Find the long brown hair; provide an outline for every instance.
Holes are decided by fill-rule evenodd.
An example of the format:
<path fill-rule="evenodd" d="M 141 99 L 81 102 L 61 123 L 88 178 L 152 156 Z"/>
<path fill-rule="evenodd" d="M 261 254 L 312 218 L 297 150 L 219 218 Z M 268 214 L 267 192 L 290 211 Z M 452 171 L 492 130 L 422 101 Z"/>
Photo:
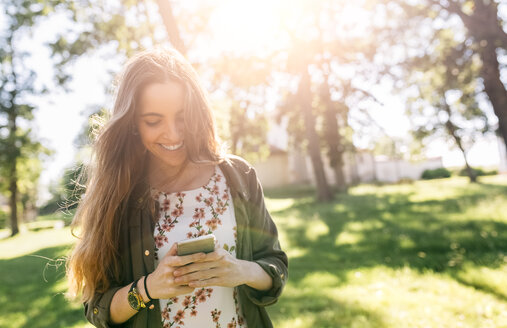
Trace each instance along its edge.
<path fill-rule="evenodd" d="M 138 53 L 128 60 L 122 72 L 117 79 L 117 88 L 113 110 L 99 128 L 93 141 L 91 163 L 87 165 L 81 176 L 84 181 L 85 193 L 79 203 L 71 225 L 71 232 L 78 240 L 72 249 L 66 265 L 69 288 L 67 297 L 74 298 L 82 291 L 82 302 L 91 300 L 95 292 L 105 292 L 110 286 L 113 279 L 120 281 L 119 241 L 120 237 L 120 219 L 134 188 L 138 186 L 144 186 L 141 195 L 148 195 L 150 191 L 146 184 L 140 183 L 147 180 L 148 154 L 138 135 L 133 134 L 136 128 L 135 115 L 140 91 L 146 85 L 153 82 L 175 81 L 181 83 L 185 91 L 184 110 L 185 131 L 184 136 L 188 161 L 199 163 L 205 162 L 218 164 L 223 160 L 225 149 L 216 132 L 214 119 L 207 95 L 200 83 L 196 72 L 184 57 L 177 51 L 160 47 Z M 152 211 L 155 207 L 153 197 L 143 197 Z M 80 229 L 80 235 L 76 236 L 74 232 L 75 227 Z"/>

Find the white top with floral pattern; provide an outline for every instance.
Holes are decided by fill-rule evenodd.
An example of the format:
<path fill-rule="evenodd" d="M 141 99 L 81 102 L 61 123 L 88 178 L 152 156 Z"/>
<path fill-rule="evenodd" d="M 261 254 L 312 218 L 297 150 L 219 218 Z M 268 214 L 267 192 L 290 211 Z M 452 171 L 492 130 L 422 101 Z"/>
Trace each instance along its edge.
<path fill-rule="evenodd" d="M 166 193 L 152 188 L 151 193 L 160 206 L 160 215 L 154 229 L 155 249 L 155 267 L 159 265 L 159 260 L 165 256 L 174 242 L 189 238 L 193 238 L 212 233 L 216 236 L 216 247 L 222 247 L 236 257 L 236 221 L 230 192 L 221 169 L 216 164 L 214 173 L 205 185 L 195 189 L 180 192 Z M 222 327 L 232 328 L 247 327 L 245 320 L 239 305 L 235 287 L 209 286 L 194 289 L 192 293 L 181 295 L 168 299 L 160 299 L 162 327 L 180 328 L 187 327 Z"/>

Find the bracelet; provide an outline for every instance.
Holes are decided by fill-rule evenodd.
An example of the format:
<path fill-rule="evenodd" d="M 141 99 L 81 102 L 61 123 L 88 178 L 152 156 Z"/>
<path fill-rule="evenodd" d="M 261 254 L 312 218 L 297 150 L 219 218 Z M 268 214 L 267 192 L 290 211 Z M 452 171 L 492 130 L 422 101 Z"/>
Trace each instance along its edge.
<path fill-rule="evenodd" d="M 153 299 L 150 295 L 147 288 L 147 281 L 146 283 L 149 273 L 145 276 L 144 281 L 144 286 L 146 294 L 150 301 L 153 301 Z"/>

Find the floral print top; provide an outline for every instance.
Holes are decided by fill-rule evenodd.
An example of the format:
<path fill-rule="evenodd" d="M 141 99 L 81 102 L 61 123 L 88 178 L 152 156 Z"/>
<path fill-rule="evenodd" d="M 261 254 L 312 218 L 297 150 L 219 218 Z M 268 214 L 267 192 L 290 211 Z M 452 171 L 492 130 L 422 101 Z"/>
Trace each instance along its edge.
<path fill-rule="evenodd" d="M 235 251 L 237 238 L 235 216 L 230 192 L 221 169 L 215 164 L 215 170 L 207 184 L 196 189 L 179 192 L 167 193 L 152 188 L 152 197 L 159 202 L 160 215 L 154 229 L 155 249 L 155 267 L 159 265 L 159 260 L 165 256 L 174 242 L 213 233 L 216 238 L 216 247 L 222 247 L 236 257 Z M 218 286 L 196 287 L 192 293 L 181 295 L 168 299 L 160 299 L 161 317 L 163 328 L 181 328 L 185 327 L 200 328 L 218 328 L 247 327 L 241 310 L 235 288 Z"/>

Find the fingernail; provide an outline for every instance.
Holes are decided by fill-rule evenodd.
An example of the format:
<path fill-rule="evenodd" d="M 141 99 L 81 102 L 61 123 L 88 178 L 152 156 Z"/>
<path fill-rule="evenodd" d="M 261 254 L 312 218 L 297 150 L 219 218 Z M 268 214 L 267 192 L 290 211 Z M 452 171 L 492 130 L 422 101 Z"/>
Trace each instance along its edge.
<path fill-rule="evenodd" d="M 174 275 L 178 275 L 181 273 L 178 271 L 174 271 L 173 273 Z"/>

